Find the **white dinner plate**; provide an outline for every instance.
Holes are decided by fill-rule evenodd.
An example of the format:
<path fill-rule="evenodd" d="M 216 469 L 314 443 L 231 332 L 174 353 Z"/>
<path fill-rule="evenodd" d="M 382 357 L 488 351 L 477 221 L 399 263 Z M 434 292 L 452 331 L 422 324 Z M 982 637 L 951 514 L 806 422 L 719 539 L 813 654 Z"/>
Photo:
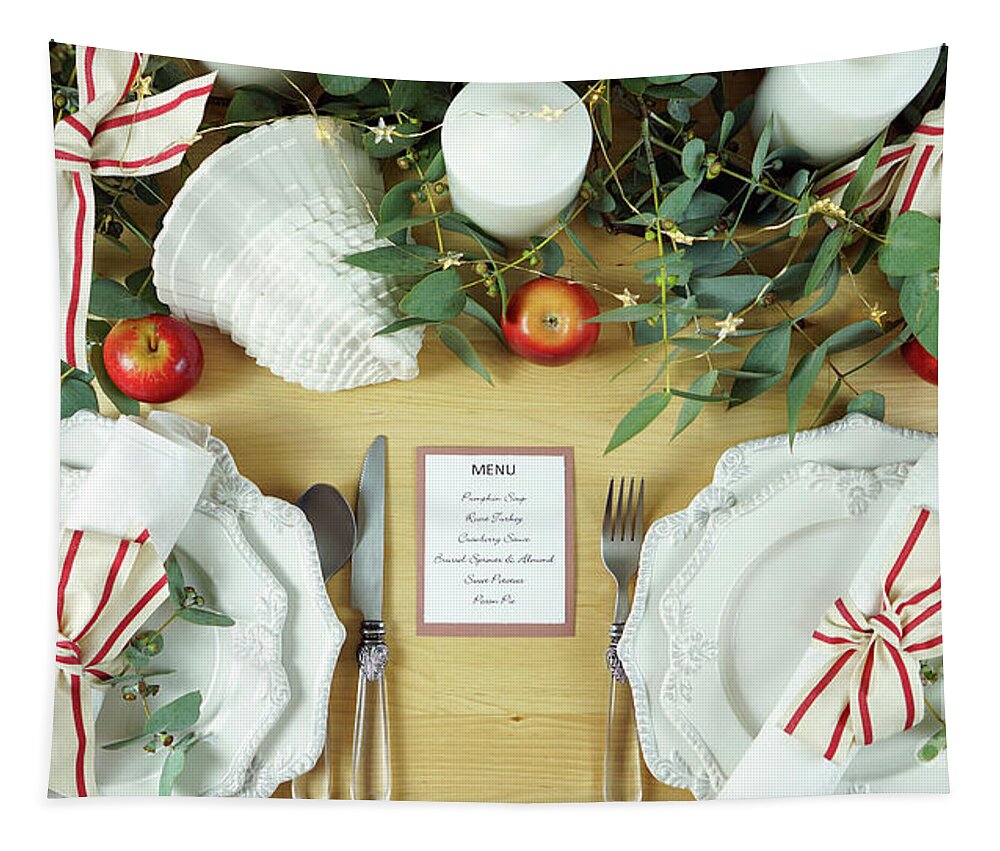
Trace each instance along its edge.
<path fill-rule="evenodd" d="M 268 797 L 281 783 L 307 772 L 317 761 L 325 744 L 330 681 L 347 633 L 331 606 L 325 589 L 311 526 L 299 508 L 275 497 L 263 496 L 258 487 L 240 474 L 230 452 L 221 439 L 209 437 L 207 447 L 216 457 L 202 500 L 234 511 L 245 538 L 286 590 L 288 613 L 282 635 L 282 663 L 288 678 L 291 697 L 288 706 L 261 743 L 236 794 L 243 796 Z M 83 470 L 92 466 L 105 447 L 114 421 L 87 411 L 63 421 L 61 451 L 63 463 Z"/>
<path fill-rule="evenodd" d="M 155 681 L 162 687 L 154 702 L 159 706 L 195 689 L 202 693 L 201 717 L 193 729 L 204 739 L 189 752 L 185 768 L 175 786 L 175 794 L 193 796 L 233 796 L 243 787 L 252 758 L 289 702 L 289 683 L 281 663 L 281 633 L 287 613 L 287 595 L 245 539 L 234 511 L 201 499 L 175 545 L 182 555 L 186 581 L 197 589 L 211 605 L 237 621 L 232 627 L 202 627 L 177 619 L 164 632 L 164 648 L 152 667 L 174 671 Z M 116 750 L 96 750 L 95 771 L 100 795 L 157 795 L 163 754 L 146 755 L 139 744 Z M 116 689 L 107 692 L 95 721 L 96 739 L 102 746 L 141 733 L 145 718 L 134 702 L 124 702 Z M 64 514 L 87 472 L 62 467 L 60 501 Z M 144 627 L 158 629 L 173 612 L 173 602 L 166 601 Z"/>
<path fill-rule="evenodd" d="M 936 435 L 892 427 L 861 414 L 852 414 L 827 426 L 798 434 L 791 452 L 786 434 L 753 440 L 729 449 L 718 461 L 712 483 L 700 492 L 686 509 L 653 522 L 644 541 L 633 605 L 618 649 L 631 684 L 643 756 L 652 774 L 667 785 L 689 789 L 698 798 L 715 798 L 727 776 L 711 749 L 703 745 L 691 718 L 669 717 L 660 698 L 673 667 L 665 648 L 688 616 L 683 608 L 673 612 L 661 605 L 669 585 L 697 548 L 712 517 L 748 499 L 768 483 L 804 461 L 817 461 L 834 468 L 856 470 L 841 481 L 849 509 L 863 514 L 875 489 L 888 487 L 864 471 L 880 466 L 915 462 L 936 440 Z M 843 790 L 903 791 L 910 788 L 908 779 L 897 773 L 874 782 L 846 780 Z M 944 762 L 934 761 L 928 771 L 946 776 Z M 863 555 L 868 539 L 853 541 Z M 856 761 L 859 772 L 864 769 L 864 759 Z"/>

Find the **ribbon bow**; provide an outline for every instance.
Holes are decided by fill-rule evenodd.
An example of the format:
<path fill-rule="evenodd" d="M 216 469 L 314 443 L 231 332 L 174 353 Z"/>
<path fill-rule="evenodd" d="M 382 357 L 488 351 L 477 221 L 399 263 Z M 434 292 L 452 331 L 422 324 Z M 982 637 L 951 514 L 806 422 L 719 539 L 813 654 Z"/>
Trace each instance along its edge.
<path fill-rule="evenodd" d="M 192 143 L 214 81 L 215 72 L 186 82 L 158 95 L 149 95 L 149 79 L 141 76 L 145 55 L 79 46 L 76 51 L 79 88 L 79 111 L 65 116 L 54 127 L 57 174 L 57 203 L 60 238 L 60 298 L 64 360 L 71 366 L 86 370 L 85 327 L 92 273 L 94 214 L 94 202 L 91 176 L 139 177 L 167 170 L 179 163 Z M 137 100 L 124 101 L 135 90 Z"/>
<path fill-rule="evenodd" d="M 61 543 L 61 570 L 57 590 L 56 685 L 49 787 L 63 796 L 87 796 L 96 789 L 94 774 L 94 726 L 91 687 L 109 681 L 123 666 L 115 661 L 138 629 L 169 595 L 164 568 L 145 530 L 134 542 L 99 533 L 66 530 Z"/>
<path fill-rule="evenodd" d="M 839 763 L 854 744 L 867 745 L 915 726 L 924 718 L 923 689 L 920 678 L 920 660 L 942 655 L 941 612 L 941 586 L 938 546 L 939 537 L 937 514 L 922 507 L 911 512 L 903 543 L 883 582 L 881 611 L 867 618 L 848 596 L 839 598 L 824 616 L 824 621 L 813 634 L 814 647 L 822 648 L 829 658 L 811 684 L 793 704 L 782 728 L 828 760 Z"/>
<path fill-rule="evenodd" d="M 941 166 L 943 162 L 944 128 L 944 103 L 939 108 L 928 112 L 906 141 L 884 148 L 872 179 L 855 210 L 870 218 L 889 204 L 894 217 L 909 210 L 917 210 L 935 218 L 940 218 L 941 180 Z M 862 163 L 860 158 L 825 177 L 817 191 L 817 197 L 826 198 L 839 205 L 848 185 Z"/>

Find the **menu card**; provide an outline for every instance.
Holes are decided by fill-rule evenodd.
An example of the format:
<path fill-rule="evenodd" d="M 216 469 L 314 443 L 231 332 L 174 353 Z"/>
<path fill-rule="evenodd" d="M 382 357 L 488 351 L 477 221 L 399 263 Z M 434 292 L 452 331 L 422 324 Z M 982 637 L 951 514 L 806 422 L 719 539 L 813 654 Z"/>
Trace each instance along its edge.
<path fill-rule="evenodd" d="M 417 449 L 418 610 L 416 631 L 418 635 L 469 636 L 573 636 L 574 624 L 573 449 L 568 447 L 519 448 L 425 447 Z"/>

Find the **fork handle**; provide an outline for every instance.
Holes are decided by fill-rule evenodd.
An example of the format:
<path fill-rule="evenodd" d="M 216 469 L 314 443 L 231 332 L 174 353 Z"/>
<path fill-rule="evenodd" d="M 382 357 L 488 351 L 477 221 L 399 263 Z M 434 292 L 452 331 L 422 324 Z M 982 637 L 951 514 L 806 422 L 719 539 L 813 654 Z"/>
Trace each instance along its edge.
<path fill-rule="evenodd" d="M 605 801 L 641 801 L 642 792 L 639 749 L 635 723 L 634 710 L 631 691 L 626 674 L 617 653 L 617 646 L 624 629 L 624 623 L 613 623 L 609 630 L 610 644 L 606 652 L 606 662 L 610 672 L 610 685 L 605 750 L 603 785 L 603 796 Z"/>

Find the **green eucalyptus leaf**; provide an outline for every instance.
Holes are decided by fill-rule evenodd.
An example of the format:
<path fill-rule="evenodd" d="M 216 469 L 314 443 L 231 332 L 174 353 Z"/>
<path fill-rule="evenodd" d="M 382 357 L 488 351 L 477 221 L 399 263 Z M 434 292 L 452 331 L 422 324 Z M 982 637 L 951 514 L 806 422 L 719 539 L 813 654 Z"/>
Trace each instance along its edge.
<path fill-rule="evenodd" d="M 438 335 L 444 344 L 468 367 L 478 374 L 488 383 L 492 385 L 494 381 L 472 345 L 460 329 L 450 324 L 444 324 L 437 327 Z"/>
<path fill-rule="evenodd" d="M 381 222 L 377 228 L 375 234 L 376 238 L 385 238 L 402 232 L 406 232 L 408 229 L 432 222 L 442 216 L 442 213 L 435 213 L 385 221 Z"/>
<path fill-rule="evenodd" d="M 769 277 L 758 275 L 725 275 L 727 276 L 709 277 L 696 276 L 691 279 L 689 286 L 691 292 L 696 296 L 699 306 L 710 308 L 719 308 L 727 312 L 737 313 L 757 299 L 769 287 L 770 281 Z"/>
<path fill-rule="evenodd" d="M 410 196 L 420 188 L 422 184 L 421 180 L 412 179 L 402 181 L 389 189 L 385 194 L 379 206 L 379 222 L 386 222 L 407 219 L 410 215 L 414 206 L 414 201 Z M 396 233 L 388 239 L 398 244 L 406 244 L 406 235 L 405 230 Z"/>
<path fill-rule="evenodd" d="M 337 97 L 356 94 L 365 88 L 371 82 L 371 78 L 345 76 L 326 74 L 317 74 L 320 84 L 327 93 Z"/>
<path fill-rule="evenodd" d="M 879 324 L 870 319 L 865 319 L 837 330 L 828 337 L 825 342 L 829 354 L 833 354 L 862 346 L 882 336 L 884 332 Z"/>
<path fill-rule="evenodd" d="M 721 118 L 717 148 L 720 152 L 725 146 L 731 135 L 735 122 L 735 116 L 733 112 L 726 110 Z"/>
<path fill-rule="evenodd" d="M 138 402 L 125 394 L 115 385 L 107 371 L 104 361 L 103 348 L 100 344 L 92 347 L 89 354 L 91 366 L 101 388 L 105 394 L 119 412 L 126 415 L 140 415 L 140 406 Z"/>
<path fill-rule="evenodd" d="M 908 325 L 922 346 L 934 357 L 938 357 L 938 318 L 939 302 L 938 277 L 936 272 L 924 271 L 905 278 L 899 294 L 900 309 Z"/>
<path fill-rule="evenodd" d="M 832 386 L 816 416 L 813 422 L 813 428 L 820 422 L 823 416 L 837 397 L 843 384 L 842 379 L 838 378 Z"/>
<path fill-rule="evenodd" d="M 146 721 L 145 731 L 148 735 L 163 732 L 171 733 L 187 729 L 197 723 L 200 716 L 202 697 L 200 691 L 193 691 L 179 697 L 153 712 Z"/>
<path fill-rule="evenodd" d="M 740 246 L 734 242 L 724 243 L 720 241 L 700 241 L 684 249 L 683 258 L 691 264 L 693 274 L 703 277 L 710 277 L 721 276 L 732 270 L 741 260 L 743 255 Z"/>
<path fill-rule="evenodd" d="M 678 222 L 682 219 L 698 187 L 700 181 L 696 179 L 690 179 L 685 181 L 671 191 L 661 203 L 658 212 L 661 218 Z"/>
<path fill-rule="evenodd" d="M 921 747 L 917 753 L 917 759 L 922 762 L 929 762 L 934 760 L 942 751 L 946 750 L 947 746 L 946 728 L 941 726 Z"/>
<path fill-rule="evenodd" d="M 121 740 L 102 745 L 102 749 L 111 751 L 118 750 L 141 741 L 148 739 L 149 734 L 144 732 L 137 735 Z"/>
<path fill-rule="evenodd" d="M 71 376 L 62 381 L 60 395 L 61 418 L 66 418 L 71 416 L 79 410 L 92 410 L 96 412 L 99 408 L 96 393 L 89 383 Z"/>
<path fill-rule="evenodd" d="M 446 171 L 446 166 L 443 153 L 443 150 L 438 150 L 427 167 L 424 172 L 424 181 L 431 183 L 441 180 L 445 175 Z"/>
<path fill-rule="evenodd" d="M 184 769 L 186 757 L 186 749 L 172 748 L 164 762 L 159 781 L 158 792 L 159 796 L 170 796 L 176 781 Z"/>
<path fill-rule="evenodd" d="M 689 400 L 705 403 L 728 402 L 732 398 L 724 394 L 709 394 L 697 393 L 690 390 L 681 390 L 674 387 L 671 391 L 672 395 Z"/>
<path fill-rule="evenodd" d="M 171 600 L 176 609 L 180 609 L 185 601 L 185 581 L 182 569 L 173 551 L 164 561 L 164 568 Z"/>
<path fill-rule="evenodd" d="M 140 318 L 155 313 L 169 313 L 165 308 L 157 309 L 146 299 L 130 292 L 128 288 L 114 280 L 99 278 L 92 281 L 89 309 L 89 313 L 102 318 L 111 319 Z"/>
<path fill-rule="evenodd" d="M 661 305 L 650 303 L 643 304 L 628 305 L 606 311 L 584 321 L 590 323 L 615 323 L 641 321 L 661 316 Z"/>
<path fill-rule="evenodd" d="M 245 88 L 236 90 L 228 106 L 223 123 L 230 124 L 241 122 L 255 122 L 273 118 L 282 114 L 282 105 L 278 98 L 264 90 Z M 233 127 L 227 133 L 232 138 L 250 131 L 253 127 Z"/>
<path fill-rule="evenodd" d="M 806 282 L 813 264 L 809 262 L 802 262 L 791 266 L 774 279 L 771 292 L 780 298 L 793 303 L 804 296 Z"/>
<path fill-rule="evenodd" d="M 205 626 L 226 627 L 232 626 L 236 623 L 232 618 L 226 615 L 205 609 L 197 608 L 184 608 L 179 613 L 179 617 L 188 622 L 197 625 Z"/>
<path fill-rule="evenodd" d="M 797 319 L 802 319 L 817 312 L 832 300 L 839 287 L 841 267 L 839 258 L 835 258 L 825 273 L 824 278 L 820 280 L 819 286 L 822 290 L 818 298 L 806 309 L 799 314 Z"/>
<path fill-rule="evenodd" d="M 149 664 L 149 657 L 134 646 L 128 644 L 124 651 L 124 656 L 131 666 L 137 670 L 141 670 Z"/>
<path fill-rule="evenodd" d="M 488 310 L 473 298 L 468 297 L 463 308 L 463 312 L 479 321 L 488 328 L 491 332 L 506 349 L 507 346 L 506 339 L 498 322 Z"/>
<path fill-rule="evenodd" d="M 658 392 L 643 399 L 628 412 L 618 424 L 604 452 L 607 454 L 634 437 L 652 423 L 665 409 L 671 398 L 670 394 L 663 392 Z"/>
<path fill-rule="evenodd" d="M 763 336 L 755 344 L 749 351 L 740 370 L 751 373 L 764 373 L 764 377 L 750 378 L 738 377 L 734 382 L 729 394 L 734 398 L 728 407 L 733 407 L 760 395 L 780 381 L 786 367 L 789 356 L 792 330 L 791 323 L 786 321 L 780 324 Z"/>
<path fill-rule="evenodd" d="M 881 156 L 886 134 L 884 130 L 867 151 L 844 193 L 840 205 L 849 217 L 854 213 L 865 192 L 870 184 Z"/>
<path fill-rule="evenodd" d="M 642 95 L 650 83 L 649 78 L 624 78 L 620 80 L 622 84 L 630 93 L 637 95 Z M 687 76 L 683 75 L 682 79 Z"/>
<path fill-rule="evenodd" d="M 384 246 L 356 254 L 344 256 L 343 260 L 347 264 L 381 274 L 406 276 L 426 274 L 436 268 L 438 252 L 428 246 L 414 245 Z"/>
<path fill-rule="evenodd" d="M 407 113 L 411 112 L 425 96 L 427 86 L 426 82 L 407 80 L 396 80 L 391 89 L 390 106 L 393 111 Z"/>
<path fill-rule="evenodd" d="M 773 115 L 771 115 L 763 128 L 755 148 L 751 164 L 751 175 L 755 182 L 759 182 L 762 176 L 767 156 L 773 130 Z"/>
<path fill-rule="evenodd" d="M 563 225 L 564 230 L 576 248 L 580 253 L 595 270 L 600 268 L 580 238 L 571 228 L 567 219 L 561 217 L 561 221 Z"/>
<path fill-rule="evenodd" d="M 847 232 L 845 227 L 839 227 L 827 234 L 821 243 L 806 280 L 804 288 L 803 295 L 808 296 L 819 286 L 824 279 L 827 272 L 837 260 Z"/>
<path fill-rule="evenodd" d="M 789 442 L 793 445 L 802 407 L 812 391 L 827 354 L 827 346 L 824 342 L 818 347 L 809 351 L 801 357 L 794 368 L 789 382 L 787 394 L 787 419 Z"/>
<path fill-rule="evenodd" d="M 506 256 L 507 250 L 504 245 L 486 233 L 468 218 L 452 210 L 444 213 L 440 220 L 441 228 L 468 236 L 476 241 L 481 247 L 501 256 Z"/>
<path fill-rule="evenodd" d="M 687 142 L 683 149 L 681 159 L 682 169 L 686 177 L 693 180 L 699 177 L 704 159 L 706 150 L 705 142 L 699 138 L 694 138 Z"/>
<path fill-rule="evenodd" d="M 403 298 L 400 303 L 400 308 L 404 313 L 432 321 L 443 321 L 452 319 L 461 313 L 466 303 L 467 296 L 463 290 L 461 281 L 454 268 L 431 273 L 416 284 Z"/>
<path fill-rule="evenodd" d="M 885 397 L 880 393 L 870 390 L 866 390 L 850 402 L 847 407 L 848 412 L 860 412 L 880 421 L 884 421 L 885 411 Z"/>
<path fill-rule="evenodd" d="M 404 329 L 415 326 L 428 324 L 430 321 L 419 317 L 410 316 L 397 320 L 382 328 L 375 332 L 372 336 L 379 336 L 392 334 Z"/>
<path fill-rule="evenodd" d="M 712 370 L 700 376 L 690 385 L 688 394 L 683 404 L 671 439 L 675 438 L 689 426 L 697 417 L 704 407 L 705 402 L 697 398 L 709 395 L 714 388 L 718 378 L 718 371 Z"/>
<path fill-rule="evenodd" d="M 542 237 L 532 237 L 530 241 L 531 246 L 537 249 L 536 252 L 541 260 L 541 271 L 543 275 L 553 275 L 557 274 L 564 264 L 564 255 L 562 250 L 558 244 L 554 241 L 549 241 L 542 245 L 544 241 Z M 537 248 L 541 244 L 541 249 Z"/>
<path fill-rule="evenodd" d="M 904 212 L 892 222 L 886 235 L 887 242 L 879 250 L 879 266 L 887 276 L 905 277 L 936 269 L 939 265 L 940 233 L 940 223 L 923 213 L 914 211 Z"/>

